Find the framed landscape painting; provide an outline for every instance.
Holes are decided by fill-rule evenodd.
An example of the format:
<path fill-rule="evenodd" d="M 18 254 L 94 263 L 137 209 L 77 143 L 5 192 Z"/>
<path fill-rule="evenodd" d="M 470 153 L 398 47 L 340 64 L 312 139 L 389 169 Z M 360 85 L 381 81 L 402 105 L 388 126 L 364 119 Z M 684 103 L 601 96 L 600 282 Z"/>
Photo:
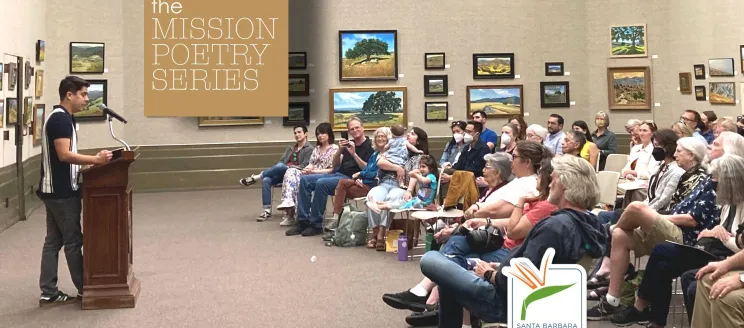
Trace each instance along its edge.
<path fill-rule="evenodd" d="M 309 81 L 309 74 L 289 74 L 289 96 L 309 96 L 310 92 Z"/>
<path fill-rule="evenodd" d="M 614 67 L 608 68 L 608 97 L 609 109 L 614 110 L 629 109 L 633 110 L 647 109 L 651 109 L 651 76 L 649 67 Z"/>
<path fill-rule="evenodd" d="M 365 81 L 398 80 L 398 63 L 397 30 L 341 30 L 339 34 L 339 77 L 341 81 Z"/>
<path fill-rule="evenodd" d="M 78 121 L 91 120 L 105 120 L 106 118 L 99 106 L 108 102 L 107 95 L 107 80 L 85 80 L 91 84 L 88 90 L 89 103 L 79 112 L 74 113 L 73 115 Z"/>
<path fill-rule="evenodd" d="M 70 42 L 70 52 L 69 56 L 70 68 L 70 73 L 75 74 L 100 74 L 104 73 L 105 57 L 105 43 L 85 42 Z"/>
<path fill-rule="evenodd" d="M 610 47 L 611 53 L 610 57 L 616 58 L 619 57 L 648 57 L 646 35 L 646 25 L 616 25 L 610 27 Z"/>
<path fill-rule="evenodd" d="M 33 98 L 31 97 L 24 97 L 23 118 L 23 125 L 28 126 L 32 125 L 34 115 L 33 106 Z"/>
<path fill-rule="evenodd" d="M 255 125 L 264 125 L 264 117 L 199 117 L 199 126 L 232 126 Z"/>
<path fill-rule="evenodd" d="M 424 96 L 448 96 L 448 75 L 424 75 Z"/>
<path fill-rule="evenodd" d="M 733 105 L 736 103 L 735 86 L 735 82 L 710 82 L 709 85 L 709 90 L 710 94 L 709 99 L 710 104 L 716 104 Z"/>
<path fill-rule="evenodd" d="M 36 61 L 40 63 L 44 62 L 45 56 L 45 41 L 43 40 L 37 40 L 36 49 Z"/>
<path fill-rule="evenodd" d="M 712 77 L 729 77 L 734 76 L 734 58 L 715 58 L 713 59 L 709 59 L 709 75 Z"/>
<path fill-rule="evenodd" d="M 570 98 L 569 81 L 561 81 L 559 82 L 541 82 L 540 85 L 541 103 L 541 107 L 545 108 L 560 107 L 570 107 Z"/>
<path fill-rule="evenodd" d="M 309 125 L 310 117 L 310 102 L 289 102 L 288 116 L 283 118 L 283 126 L 288 126 L 305 125 L 305 126 Z"/>
<path fill-rule="evenodd" d="M 445 69 L 445 53 L 441 52 L 439 53 L 425 53 L 425 69 Z"/>
<path fill-rule="evenodd" d="M 706 90 L 705 86 L 695 86 L 695 96 L 697 101 L 705 101 L 707 97 L 706 96 Z"/>
<path fill-rule="evenodd" d="M 307 53 L 305 52 L 289 52 L 289 69 L 303 69 L 307 68 Z"/>
<path fill-rule="evenodd" d="M 484 110 L 489 117 L 509 117 L 513 115 L 523 115 L 524 108 L 523 103 L 523 85 L 488 85 L 486 86 L 467 86 L 466 104 L 467 112 L 467 117 L 471 117 L 472 112 L 476 110 Z"/>
<path fill-rule="evenodd" d="M 448 102 L 425 102 L 425 121 L 448 121 Z"/>
<path fill-rule="evenodd" d="M 496 79 L 513 78 L 515 77 L 514 68 L 514 53 L 491 53 L 489 54 L 473 54 L 473 79 Z"/>
<path fill-rule="evenodd" d="M 42 141 L 42 131 L 44 123 L 45 117 L 45 104 L 38 104 L 34 106 L 34 117 L 32 129 L 33 133 L 33 146 L 41 145 Z"/>
<path fill-rule="evenodd" d="M 374 130 L 380 127 L 400 124 L 407 127 L 407 87 L 397 87 L 348 88 L 331 88 L 329 94 L 330 114 L 329 121 L 333 127 L 334 131 L 345 131 L 347 123 L 351 117 L 358 117 L 364 124 L 365 130 Z"/>
<path fill-rule="evenodd" d="M 545 75 L 548 76 L 563 76 L 564 74 L 564 63 L 562 62 L 546 62 L 545 65 Z"/>
<path fill-rule="evenodd" d="M 35 78 L 35 97 L 39 98 L 43 96 L 43 95 L 44 70 L 40 70 L 42 69 L 36 71 Z"/>
<path fill-rule="evenodd" d="M 685 72 L 683 73 L 679 73 L 679 84 L 680 92 L 684 94 L 688 94 L 692 93 L 692 83 L 691 85 L 692 76 L 690 72 Z"/>
<path fill-rule="evenodd" d="M 18 121 L 18 103 L 17 98 L 6 98 L 5 104 L 6 108 L 6 122 L 8 125 L 12 124 L 16 124 Z"/>
<path fill-rule="evenodd" d="M 695 79 L 702 80 L 706 79 L 706 72 L 705 65 L 701 64 L 696 64 L 695 66 L 694 64 L 694 69 Z"/>

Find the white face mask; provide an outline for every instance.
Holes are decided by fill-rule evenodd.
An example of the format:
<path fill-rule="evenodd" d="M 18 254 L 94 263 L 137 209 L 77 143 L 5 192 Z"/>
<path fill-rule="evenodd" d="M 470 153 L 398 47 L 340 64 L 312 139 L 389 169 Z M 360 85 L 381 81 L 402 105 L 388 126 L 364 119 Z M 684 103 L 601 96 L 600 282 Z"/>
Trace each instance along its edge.
<path fill-rule="evenodd" d="M 458 143 L 459 143 L 463 141 L 463 134 L 459 133 L 455 133 L 453 136 L 457 144 Z"/>
<path fill-rule="evenodd" d="M 508 134 L 504 133 L 501 137 L 501 144 L 502 148 L 506 146 L 506 145 L 510 143 L 511 139 L 511 138 Z"/>
<path fill-rule="evenodd" d="M 464 143 L 466 144 L 470 144 L 473 140 L 473 136 L 469 134 L 464 134 Z"/>

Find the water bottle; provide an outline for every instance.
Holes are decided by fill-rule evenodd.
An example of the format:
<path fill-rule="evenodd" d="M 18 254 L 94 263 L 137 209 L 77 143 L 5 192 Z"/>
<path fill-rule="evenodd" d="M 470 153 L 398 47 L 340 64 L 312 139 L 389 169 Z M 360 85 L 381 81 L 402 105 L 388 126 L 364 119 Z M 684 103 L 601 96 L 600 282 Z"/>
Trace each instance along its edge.
<path fill-rule="evenodd" d="M 404 233 L 399 236 L 397 247 L 398 251 L 398 260 L 401 261 L 408 261 L 408 242 L 407 237 Z"/>

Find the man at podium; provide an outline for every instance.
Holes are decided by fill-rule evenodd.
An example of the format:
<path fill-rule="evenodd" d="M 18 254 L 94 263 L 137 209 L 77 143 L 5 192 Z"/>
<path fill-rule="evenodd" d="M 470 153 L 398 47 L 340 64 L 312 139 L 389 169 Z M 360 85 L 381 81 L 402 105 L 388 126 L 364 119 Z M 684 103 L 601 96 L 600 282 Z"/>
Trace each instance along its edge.
<path fill-rule="evenodd" d="M 76 76 L 68 76 L 59 83 L 60 104 L 56 105 L 43 126 L 42 149 L 40 180 L 37 195 L 42 201 L 46 209 L 46 223 L 47 231 L 42 253 L 40 279 L 41 296 L 39 302 L 40 306 L 56 304 L 65 304 L 78 301 L 82 297 L 83 285 L 83 260 L 82 249 L 83 239 L 81 225 L 82 200 L 78 183 L 78 173 L 82 165 L 104 164 L 111 160 L 113 153 L 104 149 L 94 156 L 77 154 L 77 145 L 76 122 L 72 114 L 82 110 L 88 104 L 88 82 Z M 57 288 L 59 252 L 63 245 L 72 281 L 77 289 L 78 296 L 73 298 Z"/>

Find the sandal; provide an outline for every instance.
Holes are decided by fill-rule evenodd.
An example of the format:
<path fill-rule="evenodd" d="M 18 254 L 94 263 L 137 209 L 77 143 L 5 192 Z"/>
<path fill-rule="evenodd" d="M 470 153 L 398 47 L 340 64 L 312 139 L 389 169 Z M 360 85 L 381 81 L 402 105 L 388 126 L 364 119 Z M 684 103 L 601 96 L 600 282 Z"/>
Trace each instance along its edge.
<path fill-rule="evenodd" d="M 587 281 L 587 289 L 594 289 L 602 287 L 609 286 L 609 274 L 608 274 L 604 276 L 595 275 Z"/>
<path fill-rule="evenodd" d="M 587 300 L 598 301 L 602 297 L 608 293 L 608 291 L 609 287 L 601 287 L 591 291 L 587 294 Z"/>
<path fill-rule="evenodd" d="M 368 241 L 366 247 L 367 245 L 367 248 L 371 249 L 376 247 L 377 240 L 373 238 Z"/>
<path fill-rule="evenodd" d="M 378 251 L 382 251 L 382 252 L 386 251 L 386 245 L 384 241 L 385 240 L 378 240 L 376 244 L 376 250 Z"/>

